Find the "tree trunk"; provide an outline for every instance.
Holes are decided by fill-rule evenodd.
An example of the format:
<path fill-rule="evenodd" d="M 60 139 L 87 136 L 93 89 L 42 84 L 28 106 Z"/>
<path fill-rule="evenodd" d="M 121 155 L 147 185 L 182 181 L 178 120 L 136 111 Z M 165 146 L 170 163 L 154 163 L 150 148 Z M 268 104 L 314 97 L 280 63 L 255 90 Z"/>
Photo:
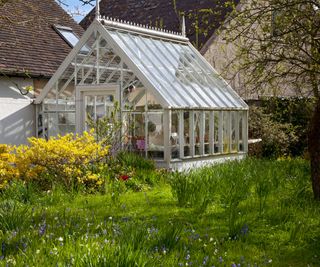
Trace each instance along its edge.
<path fill-rule="evenodd" d="M 320 98 L 317 98 L 317 101 L 316 105 L 311 122 L 309 135 L 308 146 L 309 151 L 310 155 L 311 167 L 311 173 L 312 185 L 314 196 L 315 199 L 320 201 Z"/>

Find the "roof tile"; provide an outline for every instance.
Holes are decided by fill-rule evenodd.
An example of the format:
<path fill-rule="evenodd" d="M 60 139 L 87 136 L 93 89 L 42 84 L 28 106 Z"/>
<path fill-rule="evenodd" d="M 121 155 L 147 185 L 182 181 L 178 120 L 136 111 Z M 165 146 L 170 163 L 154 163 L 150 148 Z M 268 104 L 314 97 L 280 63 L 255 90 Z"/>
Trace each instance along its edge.
<path fill-rule="evenodd" d="M 23 75 L 27 72 L 31 76 L 51 77 L 68 54 L 72 49 L 56 32 L 52 26 L 58 24 L 71 27 L 78 36 L 82 36 L 83 30 L 54 0 L 8 0 L 0 8 L 0 72 L 12 75 Z"/>
<path fill-rule="evenodd" d="M 100 11 L 102 15 L 142 24 L 146 24 L 167 29 L 167 30 L 179 32 L 181 31 L 180 27 L 182 14 L 185 14 L 187 30 L 187 35 L 192 43 L 199 49 L 205 44 L 225 19 L 226 15 L 232 10 L 226 3 L 231 2 L 238 4 L 240 0 L 160 0 L 101 0 L 100 5 Z M 85 29 L 90 25 L 95 16 L 95 10 L 93 9 L 80 23 Z"/>

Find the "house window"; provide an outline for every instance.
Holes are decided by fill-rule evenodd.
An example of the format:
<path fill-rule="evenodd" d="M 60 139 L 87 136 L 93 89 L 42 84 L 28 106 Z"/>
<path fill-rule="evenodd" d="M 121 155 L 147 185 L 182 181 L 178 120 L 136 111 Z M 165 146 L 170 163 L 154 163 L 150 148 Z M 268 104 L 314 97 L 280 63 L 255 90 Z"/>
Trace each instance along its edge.
<path fill-rule="evenodd" d="M 73 32 L 72 28 L 59 25 L 55 25 L 53 26 L 56 31 L 72 48 L 76 46 L 76 45 L 79 41 L 79 37 Z M 85 54 L 89 52 L 89 48 L 87 46 L 83 46 L 80 51 Z"/>

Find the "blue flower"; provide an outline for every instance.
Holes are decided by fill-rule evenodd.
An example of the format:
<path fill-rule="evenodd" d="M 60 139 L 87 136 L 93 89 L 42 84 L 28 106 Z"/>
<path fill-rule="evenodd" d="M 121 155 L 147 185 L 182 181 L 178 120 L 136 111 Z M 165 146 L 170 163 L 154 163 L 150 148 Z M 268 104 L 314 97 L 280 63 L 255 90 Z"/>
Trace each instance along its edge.
<path fill-rule="evenodd" d="M 2 242 L 1 247 L 1 251 L 4 256 L 6 249 L 6 243 L 4 242 Z"/>
<path fill-rule="evenodd" d="M 242 228 L 241 227 L 241 231 L 240 231 L 242 235 L 244 235 L 248 234 L 249 230 L 249 228 L 247 224 L 244 224 Z"/>
<path fill-rule="evenodd" d="M 40 227 L 39 230 L 39 235 L 42 236 L 45 234 L 47 226 L 45 221 Z"/>
<path fill-rule="evenodd" d="M 205 256 L 203 260 L 203 263 L 201 264 L 206 265 L 209 258 L 209 256 Z"/>

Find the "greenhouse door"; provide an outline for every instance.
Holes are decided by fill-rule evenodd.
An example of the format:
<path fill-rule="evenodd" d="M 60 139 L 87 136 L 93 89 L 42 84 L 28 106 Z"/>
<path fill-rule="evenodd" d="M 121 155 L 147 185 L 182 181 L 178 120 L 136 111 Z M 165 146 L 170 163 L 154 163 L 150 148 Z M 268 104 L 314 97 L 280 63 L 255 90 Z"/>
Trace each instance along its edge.
<path fill-rule="evenodd" d="M 77 110 L 79 127 L 77 132 L 80 133 L 84 131 L 89 131 L 90 129 L 89 125 L 90 121 L 94 123 L 103 118 L 110 116 L 114 108 L 114 102 L 118 101 L 117 92 L 116 88 L 111 88 L 98 89 L 94 88 L 90 89 L 80 88 L 80 103 Z"/>

